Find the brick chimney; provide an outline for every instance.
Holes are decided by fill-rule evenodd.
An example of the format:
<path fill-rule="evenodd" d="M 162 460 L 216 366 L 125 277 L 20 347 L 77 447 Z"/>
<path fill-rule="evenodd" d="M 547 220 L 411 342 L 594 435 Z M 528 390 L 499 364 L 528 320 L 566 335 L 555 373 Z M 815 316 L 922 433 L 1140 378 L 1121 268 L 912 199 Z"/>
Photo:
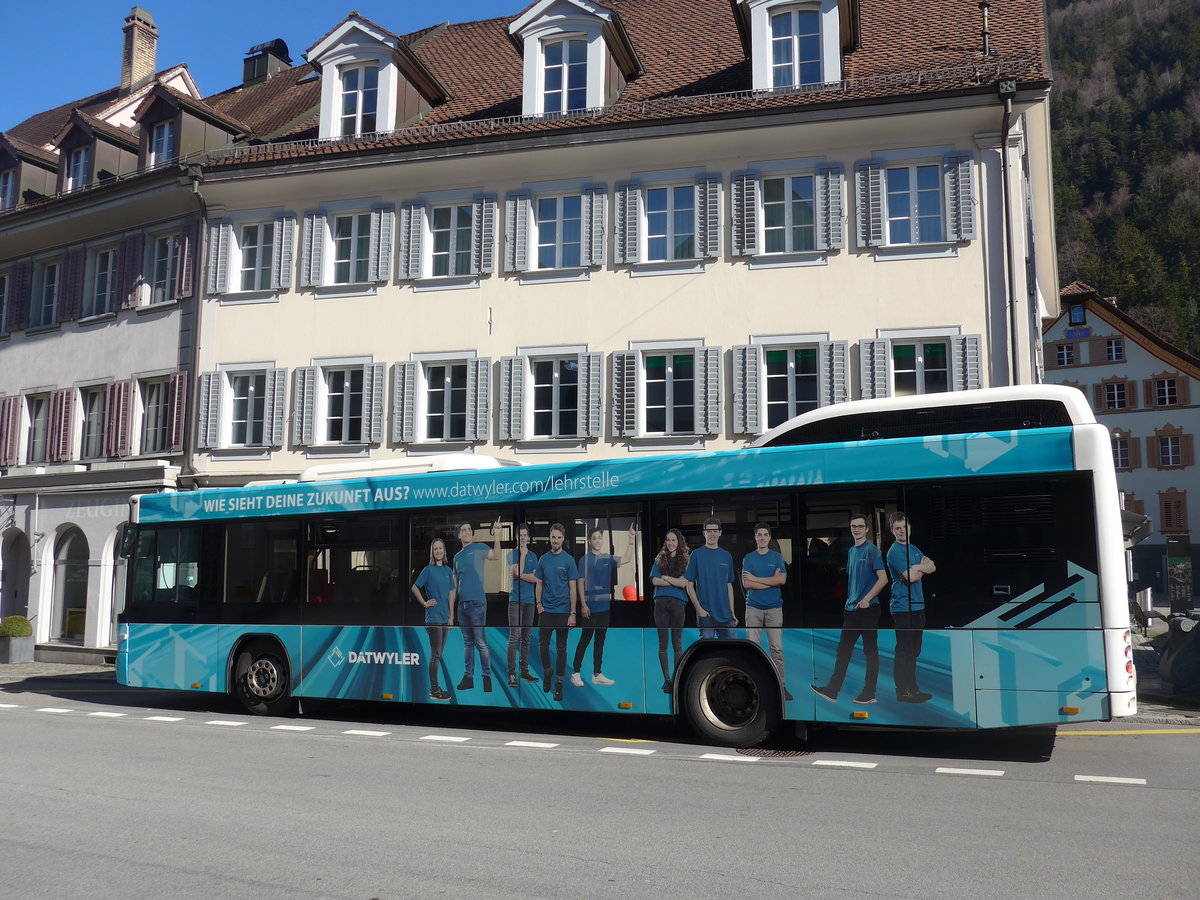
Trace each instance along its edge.
<path fill-rule="evenodd" d="M 153 17 L 149 12 L 140 7 L 134 6 L 124 21 L 124 40 L 121 73 L 120 92 L 123 96 L 140 87 L 152 79 L 156 71 L 156 49 L 158 30 Z"/>

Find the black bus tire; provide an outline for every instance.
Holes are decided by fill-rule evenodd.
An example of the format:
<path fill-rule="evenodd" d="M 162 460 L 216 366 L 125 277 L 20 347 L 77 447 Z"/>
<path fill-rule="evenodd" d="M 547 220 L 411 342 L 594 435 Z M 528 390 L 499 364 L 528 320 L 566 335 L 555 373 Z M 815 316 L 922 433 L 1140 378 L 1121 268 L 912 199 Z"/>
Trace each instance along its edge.
<path fill-rule="evenodd" d="M 764 664 L 743 653 L 728 651 L 705 656 L 690 665 L 685 675 L 680 694 L 680 704 L 682 712 L 690 727 L 705 740 L 725 746 L 742 747 L 757 745 L 769 737 L 780 721 L 778 685 Z"/>
<path fill-rule="evenodd" d="M 236 657 L 235 676 L 235 690 L 240 703 L 249 712 L 254 714 L 276 716 L 289 714 L 295 708 L 295 700 L 291 695 L 291 684 L 290 671 L 286 655 L 278 645 L 270 641 L 257 641 L 242 648 Z"/>

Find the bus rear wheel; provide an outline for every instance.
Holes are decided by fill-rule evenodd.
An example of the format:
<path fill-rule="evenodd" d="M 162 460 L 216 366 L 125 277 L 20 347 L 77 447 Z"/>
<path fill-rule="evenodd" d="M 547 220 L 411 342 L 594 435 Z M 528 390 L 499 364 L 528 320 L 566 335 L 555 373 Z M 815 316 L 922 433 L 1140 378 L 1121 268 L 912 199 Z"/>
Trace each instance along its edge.
<path fill-rule="evenodd" d="M 235 672 L 235 680 L 238 699 L 247 711 L 260 715 L 283 715 L 289 713 L 296 704 L 291 694 L 290 673 L 285 654 L 275 645 L 269 642 L 258 642 L 248 646 L 238 654 Z"/>
<path fill-rule="evenodd" d="M 688 668 L 681 693 L 682 711 L 690 727 L 704 739 L 716 744 L 739 747 L 759 744 L 773 732 L 779 721 L 779 702 L 777 685 L 764 666 L 741 652 L 725 655 L 713 655 L 702 658 Z"/>

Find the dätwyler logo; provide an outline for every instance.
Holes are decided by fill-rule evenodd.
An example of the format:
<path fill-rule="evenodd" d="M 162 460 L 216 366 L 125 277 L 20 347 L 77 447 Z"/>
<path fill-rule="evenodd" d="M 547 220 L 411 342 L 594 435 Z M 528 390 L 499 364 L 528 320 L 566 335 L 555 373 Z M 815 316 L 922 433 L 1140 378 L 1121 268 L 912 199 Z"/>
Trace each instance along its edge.
<path fill-rule="evenodd" d="M 327 656 L 327 661 L 335 668 L 339 667 L 345 660 L 344 654 L 335 646 L 332 651 Z"/>

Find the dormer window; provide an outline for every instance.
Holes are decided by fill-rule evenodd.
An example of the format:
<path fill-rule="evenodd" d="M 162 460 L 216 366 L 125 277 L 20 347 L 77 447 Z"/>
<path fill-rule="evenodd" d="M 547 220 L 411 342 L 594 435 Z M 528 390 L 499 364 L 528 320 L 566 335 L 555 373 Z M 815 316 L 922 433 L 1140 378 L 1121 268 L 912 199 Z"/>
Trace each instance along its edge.
<path fill-rule="evenodd" d="M 627 81 L 641 73 L 641 65 L 617 13 L 587 0 L 540 0 L 509 25 L 509 37 L 523 54 L 523 114 L 528 115 L 562 114 L 604 107 L 616 100 Z"/>
<path fill-rule="evenodd" d="M 340 135 L 345 136 L 377 132 L 377 113 L 378 103 L 379 69 L 377 63 L 343 68 L 341 72 L 342 92 Z"/>
<path fill-rule="evenodd" d="M 90 148 L 85 146 L 77 148 L 71 151 L 68 157 L 66 181 L 64 187 L 66 191 L 73 191 L 86 186 L 89 181 Z"/>
<path fill-rule="evenodd" d="M 842 78 L 839 0 L 736 0 L 749 42 L 753 88 L 760 91 L 789 90 L 838 81 Z"/>
<path fill-rule="evenodd" d="M 792 88 L 807 84 L 818 84 L 822 82 L 820 13 L 815 9 L 801 9 L 785 10 L 771 15 L 772 87 L 777 88 Z"/>
<path fill-rule="evenodd" d="M 587 41 L 582 39 L 565 39 L 547 42 L 543 46 L 544 65 L 543 74 L 543 109 L 546 114 L 587 109 L 588 65 Z"/>
<path fill-rule="evenodd" d="M 175 157 L 176 132 L 176 124 L 173 119 L 156 123 L 152 126 L 150 138 L 150 150 L 149 165 L 153 167 L 165 163 Z"/>
<path fill-rule="evenodd" d="M 11 209 L 16 206 L 16 169 L 8 169 L 0 172 L 0 211 Z"/>

